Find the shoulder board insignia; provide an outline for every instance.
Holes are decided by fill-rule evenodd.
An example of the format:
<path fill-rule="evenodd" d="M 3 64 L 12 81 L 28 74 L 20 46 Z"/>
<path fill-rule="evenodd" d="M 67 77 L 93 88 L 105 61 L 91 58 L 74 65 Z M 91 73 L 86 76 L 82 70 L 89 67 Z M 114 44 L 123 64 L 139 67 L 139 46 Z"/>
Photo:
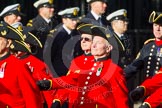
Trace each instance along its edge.
<path fill-rule="evenodd" d="M 145 45 L 151 42 L 155 41 L 155 38 L 151 38 L 153 39 L 149 39 L 144 42 L 144 46 Z"/>
<path fill-rule="evenodd" d="M 27 26 L 32 27 L 32 24 L 31 23 L 27 23 Z"/>
<path fill-rule="evenodd" d="M 58 30 L 56 29 L 52 29 L 54 30 L 50 30 L 50 33 L 53 33 Z"/>
<path fill-rule="evenodd" d="M 32 27 L 33 23 L 32 25 L 33 21 L 34 20 L 29 20 L 26 26 Z"/>
<path fill-rule="evenodd" d="M 32 20 L 27 21 L 31 23 L 34 21 Z"/>

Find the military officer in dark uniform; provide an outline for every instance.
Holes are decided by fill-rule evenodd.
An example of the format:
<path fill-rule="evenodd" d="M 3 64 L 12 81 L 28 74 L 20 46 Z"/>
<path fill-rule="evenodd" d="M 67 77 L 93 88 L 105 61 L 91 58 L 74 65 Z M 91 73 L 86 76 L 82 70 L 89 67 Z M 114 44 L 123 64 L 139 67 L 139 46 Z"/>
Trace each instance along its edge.
<path fill-rule="evenodd" d="M 26 14 L 21 13 L 21 11 L 20 4 L 12 4 L 14 5 L 10 5 L 4 8 L 0 14 L 0 17 L 2 17 L 4 21 L 5 22 L 10 25 L 12 26 L 14 23 L 21 21 L 21 17 L 25 15 Z"/>
<path fill-rule="evenodd" d="M 123 9 L 120 9 L 116 11 L 109 14 L 107 17 L 108 22 L 112 23 L 111 24 L 111 26 L 114 32 L 113 31 L 113 36 L 117 39 L 122 47 L 118 49 L 119 53 L 119 56 L 117 64 L 123 68 L 124 68 L 129 64 L 132 62 L 135 57 L 135 54 L 133 52 L 134 45 L 133 38 L 130 36 L 126 34 L 126 32 L 128 29 L 128 25 L 127 10 Z M 134 78 L 127 80 L 127 84 L 130 92 L 135 86 L 134 85 Z M 132 104 L 130 100 L 130 106 L 134 107 L 133 106 L 133 102 Z"/>
<path fill-rule="evenodd" d="M 86 0 L 90 7 L 90 9 L 88 13 L 87 13 L 85 17 L 88 21 L 88 19 L 91 20 L 91 23 L 96 25 L 103 26 L 107 26 L 107 22 L 105 17 L 102 15 L 104 14 L 106 10 L 107 4 L 106 5 L 107 0 Z"/>
<path fill-rule="evenodd" d="M 59 12 L 58 15 L 62 16 L 62 23 L 57 29 L 54 33 L 53 35 L 53 39 L 52 46 L 48 47 L 51 48 L 51 60 L 53 67 L 53 72 L 56 72 L 57 76 L 62 76 L 67 74 L 68 70 L 69 67 L 72 59 L 77 56 L 81 54 L 82 52 L 80 45 L 81 44 L 76 44 L 79 42 L 80 36 L 79 36 L 77 31 L 76 30 L 77 23 L 78 17 L 79 8 L 78 7 L 74 7 L 72 8 L 68 8 L 64 10 Z"/>
<path fill-rule="evenodd" d="M 154 76 L 158 71 L 160 68 L 162 64 L 162 31 L 161 27 L 162 29 L 161 23 L 162 25 L 162 13 L 153 11 L 150 16 L 149 18 L 149 22 L 152 23 L 153 23 L 153 33 L 155 37 L 155 39 L 148 40 L 138 54 L 135 60 L 129 65 L 124 69 L 126 73 L 126 77 L 129 78 L 133 76 L 134 74 L 138 72 L 138 70 L 142 70 L 145 72 L 141 73 L 141 76 L 144 76 L 144 79 L 147 78 Z"/>
<path fill-rule="evenodd" d="M 133 47 L 134 49 L 133 45 L 134 47 L 133 41 L 131 36 L 130 38 L 130 36 L 126 34 L 126 32 L 128 29 L 128 24 L 127 11 L 125 9 L 121 9 L 119 10 L 118 10 L 112 13 L 107 16 L 107 20 L 111 23 L 111 26 L 114 32 L 114 36 L 118 39 L 117 40 L 121 41 L 119 42 L 122 43 L 124 49 L 122 50 L 124 51 L 118 51 L 120 52 L 119 56 L 120 54 L 119 59 L 119 65 L 123 68 L 125 67 L 133 61 L 134 58 Z"/>
<path fill-rule="evenodd" d="M 50 31 L 57 25 L 57 21 L 53 18 L 54 13 L 54 9 L 53 2 L 52 0 L 39 0 L 34 3 L 34 7 L 38 9 L 38 15 L 27 23 L 27 27 L 28 25 L 30 29 L 34 31 L 35 31 L 35 35 L 38 37 L 44 47 L 44 45 L 47 37 L 47 33 L 48 35 Z M 38 48 L 38 52 L 37 52 L 36 56 L 42 60 L 43 60 L 43 48 Z"/>

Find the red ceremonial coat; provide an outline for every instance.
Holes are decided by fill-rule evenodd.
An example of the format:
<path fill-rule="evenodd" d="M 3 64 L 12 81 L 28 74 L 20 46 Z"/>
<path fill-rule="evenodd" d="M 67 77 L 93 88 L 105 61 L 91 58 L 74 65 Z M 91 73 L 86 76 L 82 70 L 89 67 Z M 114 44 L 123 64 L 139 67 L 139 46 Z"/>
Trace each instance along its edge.
<path fill-rule="evenodd" d="M 13 56 L 9 54 L 8 54 L 1 58 L 0 59 L 0 85 L 2 85 L 3 86 L 0 90 L 0 103 L 4 105 L 5 103 L 5 107 L 4 108 L 8 107 L 6 106 L 13 108 L 41 108 L 44 106 L 39 102 L 41 101 L 39 97 L 40 93 L 38 88 L 35 82 L 31 76 L 31 75 L 27 70 L 22 62 Z M 4 87 L 4 88 L 6 91 L 3 90 L 3 88 Z M 1 108 L 3 108 L 2 106 Z"/>
<path fill-rule="evenodd" d="M 145 89 L 144 97 L 145 96 L 149 96 L 143 101 L 146 102 L 150 105 L 151 108 L 155 108 L 159 106 L 161 107 L 159 108 L 162 108 L 161 101 L 162 103 L 162 79 L 161 81 L 162 77 L 162 68 L 161 68 L 158 73 L 151 78 L 144 81 L 140 86 L 144 87 Z"/>
<path fill-rule="evenodd" d="M 88 108 L 86 107 L 94 108 L 98 108 L 96 107 L 103 108 L 120 108 L 122 105 L 122 108 L 128 108 L 128 95 L 128 91 L 126 87 L 126 84 L 125 79 L 123 74 L 123 70 L 120 67 L 113 63 L 111 59 L 106 58 L 102 58 L 95 62 L 90 63 L 93 64 L 92 68 L 88 70 L 80 70 L 76 76 L 73 73 L 66 77 L 63 77 L 65 81 L 69 82 L 69 84 L 72 84 L 69 79 L 75 79 L 76 83 L 76 86 L 69 88 L 69 108 Z M 53 88 L 58 87 L 58 85 L 54 84 L 53 83 Z M 56 78 L 55 80 L 52 81 L 56 81 Z"/>
<path fill-rule="evenodd" d="M 47 67 L 44 62 L 43 62 L 34 56 L 30 54 L 31 55 L 23 55 L 25 56 L 20 58 L 23 63 L 27 65 L 25 66 L 27 66 L 29 71 L 31 72 L 33 77 L 35 81 L 46 79 L 51 79 L 52 77 L 50 74 L 50 73 L 47 68 Z M 47 103 L 49 108 L 50 108 L 51 105 L 53 101 L 53 97 L 55 90 L 51 90 L 47 91 L 41 91 L 42 95 L 42 101 L 44 104 L 44 99 L 45 99 Z"/>
<path fill-rule="evenodd" d="M 76 74 L 78 73 L 82 70 L 87 70 L 91 68 L 93 66 L 91 65 L 90 65 L 94 59 L 94 57 L 90 54 L 86 55 L 84 54 L 80 56 L 79 56 L 72 60 L 69 70 L 69 72 L 67 74 L 68 77 L 70 77 L 75 80 L 74 76 L 78 76 L 74 74 L 76 73 Z M 69 89 L 64 88 L 62 89 L 58 89 L 53 99 L 54 100 L 60 101 L 61 103 L 61 104 L 65 102 L 67 99 L 68 101 L 69 93 L 70 93 Z"/>

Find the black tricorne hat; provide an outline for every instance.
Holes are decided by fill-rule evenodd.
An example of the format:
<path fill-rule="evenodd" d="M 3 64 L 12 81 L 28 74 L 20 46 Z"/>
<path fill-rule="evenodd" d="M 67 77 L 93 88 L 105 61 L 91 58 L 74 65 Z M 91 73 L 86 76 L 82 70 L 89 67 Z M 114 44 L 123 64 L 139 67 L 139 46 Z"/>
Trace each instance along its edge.
<path fill-rule="evenodd" d="M 1 23 L 0 21 L 0 37 L 3 37 L 9 39 L 23 41 L 24 40 L 23 35 L 20 31 L 14 28 L 6 23 L 2 21 Z"/>
<path fill-rule="evenodd" d="M 24 42 L 25 42 L 31 45 L 41 47 L 42 49 L 42 45 L 38 38 L 32 33 L 37 32 L 35 31 L 31 31 L 30 28 L 23 26 L 21 22 L 17 22 L 12 25 L 12 26 L 22 32 L 24 40 Z"/>
<path fill-rule="evenodd" d="M 26 45 L 27 44 L 22 41 L 21 42 L 16 40 L 13 40 L 10 46 L 10 49 L 14 51 L 19 51 L 31 53 L 31 49 Z"/>
<path fill-rule="evenodd" d="M 92 24 L 82 24 L 78 26 L 77 29 L 78 30 L 80 34 L 88 34 L 92 35 L 91 28 L 91 27 L 95 25 Z"/>
<path fill-rule="evenodd" d="M 149 23 L 153 23 L 162 24 L 162 12 L 156 12 L 154 11 L 150 14 L 149 19 Z"/>
<path fill-rule="evenodd" d="M 93 35 L 93 38 L 95 36 L 99 36 L 105 39 L 116 49 L 121 50 L 119 51 L 124 51 L 125 49 L 123 45 L 119 39 L 112 35 L 111 35 L 110 31 L 111 33 L 111 31 L 103 27 L 99 26 L 92 26 L 91 29 L 91 31 Z"/>

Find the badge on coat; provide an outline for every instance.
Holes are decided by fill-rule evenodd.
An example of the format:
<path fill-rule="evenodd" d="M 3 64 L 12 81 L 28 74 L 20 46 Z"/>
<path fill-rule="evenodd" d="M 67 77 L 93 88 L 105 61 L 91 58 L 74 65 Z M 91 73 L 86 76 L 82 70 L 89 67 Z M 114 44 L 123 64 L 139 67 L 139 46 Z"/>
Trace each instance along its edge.
<path fill-rule="evenodd" d="M 102 71 L 103 66 L 103 62 L 102 61 L 99 65 L 98 70 L 97 68 L 96 76 L 100 76 L 100 75 Z"/>
<path fill-rule="evenodd" d="M 158 48 L 157 51 L 157 55 L 158 57 L 162 57 L 162 48 Z"/>
<path fill-rule="evenodd" d="M 6 65 L 8 63 L 5 62 L 1 65 L 0 70 L 0 78 L 4 78 L 4 74 Z"/>

